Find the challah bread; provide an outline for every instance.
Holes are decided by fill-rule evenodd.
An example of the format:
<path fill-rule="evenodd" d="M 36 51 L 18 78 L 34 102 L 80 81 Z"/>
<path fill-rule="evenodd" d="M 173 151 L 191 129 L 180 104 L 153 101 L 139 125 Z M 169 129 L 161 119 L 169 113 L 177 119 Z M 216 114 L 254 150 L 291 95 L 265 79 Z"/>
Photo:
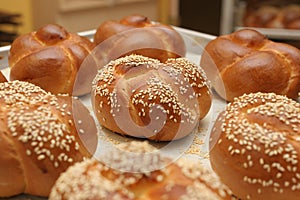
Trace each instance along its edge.
<path fill-rule="evenodd" d="M 234 99 L 234 101 L 228 104 L 224 112 L 222 112 L 213 127 L 210 140 L 210 160 L 213 170 L 218 174 L 220 178 L 232 191 L 238 198 L 256 200 L 261 199 L 284 200 L 294 200 L 299 199 L 300 191 L 299 183 L 300 175 L 300 104 L 286 97 L 272 93 L 251 93 Z"/>
<path fill-rule="evenodd" d="M 125 17 L 119 21 L 109 20 L 103 23 L 98 27 L 94 36 L 94 41 L 97 45 L 102 43 L 110 38 L 114 38 L 110 45 L 111 46 L 106 53 L 110 59 L 115 59 L 122 56 L 126 55 L 135 54 L 143 55 L 149 57 L 158 59 L 163 62 L 170 58 L 184 57 L 186 52 L 185 45 L 183 39 L 179 33 L 171 26 L 156 22 L 151 21 L 150 19 L 142 15 L 130 15 Z"/>
<path fill-rule="evenodd" d="M 148 143 L 142 142 L 130 142 L 127 144 L 121 144 L 124 153 L 113 153 L 110 157 L 108 165 L 94 159 L 89 159 L 71 166 L 68 170 L 59 177 L 51 191 L 49 199 L 54 200 L 62 199 L 66 200 L 71 199 L 97 199 L 101 200 L 120 199 L 151 200 L 157 200 L 166 199 L 170 200 L 187 199 L 205 199 L 210 200 L 231 199 L 231 192 L 225 185 L 220 182 L 218 177 L 211 171 L 204 168 L 200 162 L 181 158 L 175 162 L 170 164 L 165 167 L 151 171 L 143 171 L 143 168 L 162 162 L 164 158 L 155 153 L 151 154 L 154 156 L 147 156 L 148 150 L 152 151 L 151 147 Z M 121 171 L 123 170 L 110 167 L 109 165 L 126 167 L 126 169 L 135 168 L 137 164 L 142 171 L 139 172 Z M 129 156 L 128 152 L 133 152 L 134 156 Z"/>
<path fill-rule="evenodd" d="M 42 27 L 38 30 L 27 34 L 22 35 L 15 39 L 11 45 L 8 60 L 10 68 L 10 80 L 16 80 L 27 81 L 39 86 L 45 90 L 55 94 L 61 93 L 65 93 L 73 95 L 81 95 L 90 92 L 90 88 L 91 82 L 96 72 L 96 67 L 94 70 L 92 65 L 90 68 L 82 69 L 80 67 L 85 58 L 94 49 L 94 44 L 86 38 L 80 36 L 69 32 L 61 26 L 54 24 L 49 24 Z M 80 69 L 80 75 L 85 77 L 79 77 L 78 72 Z"/>
<path fill-rule="evenodd" d="M 182 138 L 189 134 L 195 129 L 198 122 L 206 116 L 211 106 L 211 96 L 209 83 L 203 70 L 184 58 L 168 59 L 164 64 L 158 60 L 139 55 L 129 55 L 112 61 L 99 70 L 93 82 L 91 98 L 94 112 L 100 124 L 110 130 L 120 134 L 160 141 L 168 141 Z"/>
<path fill-rule="evenodd" d="M 214 88 L 220 96 L 228 101 L 232 101 L 233 99 L 245 93 L 264 92 L 273 92 L 281 95 L 285 95 L 296 100 L 297 95 L 300 90 L 300 50 L 290 45 L 282 43 L 277 43 L 269 40 L 263 35 L 255 30 L 247 29 L 243 29 L 227 35 L 223 35 L 218 37 L 207 44 L 201 58 L 200 65 L 205 71 Z"/>
<path fill-rule="evenodd" d="M 97 133 L 96 126 L 86 107 L 77 100 L 65 95 L 56 96 L 46 92 L 39 87 L 27 82 L 17 81 L 10 81 L 12 82 L 0 83 L 0 152 L 0 197 L 9 197 L 23 193 L 40 196 L 48 196 L 51 188 L 61 172 L 65 171 L 70 165 L 89 157 L 94 153 L 97 145 Z"/>
<path fill-rule="evenodd" d="M 243 25 L 248 27 L 271 28 L 294 29 L 300 29 L 300 5 L 296 4 L 288 4 L 286 5 L 281 6 L 271 5 L 262 5 L 251 9 L 247 9 L 244 15 L 243 20 Z"/>

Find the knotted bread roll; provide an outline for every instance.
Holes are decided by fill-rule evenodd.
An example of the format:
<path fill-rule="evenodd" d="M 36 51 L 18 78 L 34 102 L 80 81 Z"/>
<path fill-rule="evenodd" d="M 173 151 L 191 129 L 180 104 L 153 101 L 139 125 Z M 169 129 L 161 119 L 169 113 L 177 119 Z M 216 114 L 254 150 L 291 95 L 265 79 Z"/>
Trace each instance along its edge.
<path fill-rule="evenodd" d="M 300 104 L 286 97 L 272 93 L 252 93 L 234 99 L 219 116 L 211 132 L 210 147 L 210 161 L 213 169 L 238 198 L 242 199 L 257 200 L 261 199 L 284 200 L 295 200 L 299 199 L 300 193 Z"/>
<path fill-rule="evenodd" d="M 160 62 L 159 60 L 139 55 L 130 55 L 111 61 L 99 71 L 93 82 L 92 91 L 92 100 L 94 112 L 100 124 L 112 131 L 125 135 L 142 138 L 147 138 L 158 141 L 168 141 L 182 138 L 191 133 L 197 126 L 200 120 L 204 118 L 210 109 L 212 100 L 209 83 L 203 70 L 185 58 L 169 59 L 164 63 Z"/>
<path fill-rule="evenodd" d="M 110 200 L 114 199 L 157 200 L 163 199 L 174 200 L 185 200 L 198 199 L 215 200 L 232 199 L 231 192 L 219 179 L 212 171 L 207 169 L 199 162 L 181 158 L 174 163 L 170 163 L 164 167 L 151 170 L 145 170 L 152 166 L 159 166 L 161 162 L 168 161 L 157 153 L 149 154 L 155 151 L 152 146 L 145 142 L 130 142 L 126 144 L 121 144 L 116 147 L 122 151 L 112 151 L 107 161 L 107 165 L 94 159 L 88 159 L 69 168 L 66 172 L 61 175 L 52 189 L 49 199 L 54 200 L 64 199 L 66 200 L 89 199 Z M 127 171 L 133 168 L 138 169 L 138 171 Z"/>
<path fill-rule="evenodd" d="M 142 15 L 130 15 L 125 17 L 119 21 L 111 20 L 106 21 L 99 26 L 94 36 L 94 41 L 97 45 L 105 43 L 105 41 L 110 39 L 113 40 L 110 44 L 110 48 L 105 52 L 109 58 L 114 59 L 126 55 L 135 54 L 144 55 L 144 56 L 158 59 L 163 62 L 170 58 L 184 57 L 186 52 L 186 48 L 183 39 L 179 33 L 171 26 L 156 22 L 152 21 L 148 18 Z"/>
<path fill-rule="evenodd" d="M 251 8 L 247 9 L 243 17 L 243 25 L 249 27 L 270 28 L 293 29 L 300 29 L 300 5 L 298 4 L 286 4 L 288 5 L 283 5 L 279 6 L 275 5 L 259 5 L 253 8 Z"/>
<path fill-rule="evenodd" d="M 205 71 L 214 88 L 220 96 L 228 101 L 232 101 L 234 98 L 246 93 L 263 92 L 273 92 L 281 95 L 285 95 L 296 100 L 297 95 L 300 90 L 300 50 L 290 45 L 282 43 L 277 43 L 267 39 L 264 35 L 254 30 L 248 29 L 243 29 L 228 35 L 220 36 L 208 43 L 202 55 L 200 65 Z"/>
<path fill-rule="evenodd" d="M 39 87 L 27 82 L 17 81 L 10 81 L 12 82 L 0 83 L 0 174 L 0 197 L 9 197 L 23 193 L 40 196 L 48 196 L 51 188 L 60 174 L 76 162 L 81 161 L 85 158 L 89 158 L 94 153 L 97 143 L 97 132 L 95 124 L 87 109 L 77 100 L 65 95 L 56 96 L 48 93 Z"/>
<path fill-rule="evenodd" d="M 96 67 L 95 69 L 91 66 L 84 65 L 84 69 L 80 67 L 86 57 L 94 49 L 94 44 L 86 38 L 80 36 L 69 32 L 61 26 L 54 24 L 48 24 L 33 32 L 22 35 L 15 39 L 11 45 L 8 60 L 10 68 L 10 80 L 16 80 L 27 81 L 39 86 L 47 91 L 56 94 L 61 93 L 65 93 L 73 95 L 82 95 L 90 92 L 91 87 L 91 82 L 96 72 Z"/>

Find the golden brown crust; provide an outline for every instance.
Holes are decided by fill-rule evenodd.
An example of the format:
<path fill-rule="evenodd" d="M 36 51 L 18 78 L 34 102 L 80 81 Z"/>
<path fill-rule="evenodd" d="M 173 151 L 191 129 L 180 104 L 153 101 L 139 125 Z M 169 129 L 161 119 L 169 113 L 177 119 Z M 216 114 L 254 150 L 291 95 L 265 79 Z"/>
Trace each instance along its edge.
<path fill-rule="evenodd" d="M 37 31 L 22 35 L 15 39 L 12 43 L 8 59 L 11 71 L 10 72 L 10 80 L 16 80 L 27 81 L 35 84 L 46 90 L 56 94 L 61 93 L 66 93 L 76 95 L 81 95 L 90 92 L 90 85 L 93 74 L 89 74 L 91 70 L 85 70 L 88 72 L 85 75 L 86 80 L 90 84 L 75 85 L 78 72 L 82 63 L 86 57 L 94 49 L 94 44 L 87 39 L 76 34 L 67 32 L 63 27 L 55 24 L 49 24 L 42 27 Z"/>
<path fill-rule="evenodd" d="M 276 43 L 269 40 L 263 35 L 256 31 L 248 29 L 244 29 L 235 32 L 231 34 L 218 37 L 207 45 L 201 59 L 200 65 L 205 71 L 212 82 L 213 86 L 220 96 L 228 101 L 232 101 L 234 97 L 237 97 L 246 93 L 263 92 L 273 92 L 277 94 L 286 95 L 291 98 L 296 99 L 297 95 L 300 90 L 300 50 L 290 45 L 281 43 Z"/>
<path fill-rule="evenodd" d="M 254 94 L 244 95 L 236 99 L 226 107 L 225 111 L 220 115 L 212 130 L 210 144 L 210 159 L 212 167 L 219 176 L 222 181 L 232 190 L 233 194 L 242 199 L 268 199 L 281 200 L 285 199 L 294 200 L 299 199 L 300 191 L 299 183 L 300 173 L 300 163 L 299 161 L 300 149 L 299 143 L 300 139 L 300 104 L 283 96 L 277 95 L 273 93 L 256 93 Z"/>
<path fill-rule="evenodd" d="M 110 48 L 108 53 L 106 51 L 108 58 L 115 59 L 126 55 L 135 54 L 143 55 L 149 57 L 158 59 L 163 62 L 170 58 L 184 57 L 186 52 L 185 44 L 182 38 L 178 32 L 170 26 L 164 24 L 158 23 L 153 22 L 148 18 L 142 15 L 130 15 L 125 17 L 119 21 L 111 21 L 113 20 L 106 21 L 99 26 L 94 36 L 94 41 L 97 45 L 102 43 L 106 40 L 113 37 L 112 45 L 117 48 Z M 121 48 L 124 52 L 120 51 Z"/>
<path fill-rule="evenodd" d="M 191 133 L 198 123 L 198 120 L 204 118 L 210 109 L 211 103 L 211 96 L 209 83 L 202 69 L 198 67 L 184 58 L 168 59 L 166 63 L 162 63 L 158 60 L 138 55 L 130 55 L 112 61 L 99 71 L 93 82 L 92 97 L 94 111 L 97 118 L 101 125 L 115 132 L 136 137 L 145 137 L 153 140 L 162 141 L 168 141 L 181 138 Z"/>
<path fill-rule="evenodd" d="M 204 168 L 200 162 L 194 162 L 191 160 L 182 158 L 173 163 L 169 164 L 164 168 L 158 169 L 148 172 L 132 172 L 122 171 L 115 168 L 111 168 L 103 163 L 96 160 L 88 160 L 78 163 L 71 167 L 64 173 L 59 178 L 53 188 L 49 197 L 50 200 L 63 199 L 65 200 L 70 199 L 125 199 L 146 200 L 167 199 L 171 200 L 199 199 L 215 200 L 220 199 L 231 199 L 230 190 L 220 182 L 217 176 L 211 171 Z M 130 159 L 124 154 L 120 154 L 116 157 L 115 153 L 111 158 L 109 165 L 114 162 L 117 165 L 143 165 L 132 158 Z M 163 158 L 150 159 L 151 157 L 147 157 L 145 165 L 150 161 L 154 163 Z M 136 143 L 128 143 L 129 148 L 135 148 Z M 140 156 L 147 156 L 146 152 Z M 147 143 L 142 143 L 142 145 L 150 145 Z M 139 150 L 141 148 L 139 144 L 138 146 Z"/>
<path fill-rule="evenodd" d="M 94 153 L 96 147 L 97 135 L 96 127 L 87 109 L 80 108 L 81 118 L 77 115 L 75 119 L 74 113 L 77 108 L 71 101 L 78 101 L 66 95 L 55 96 L 46 92 L 39 87 L 27 82 L 15 81 L 0 83 L 0 107 L 1 111 L 0 120 L 0 144 L 1 148 L 0 161 L 0 175 L 1 179 L 0 190 L 0 196 L 3 197 L 16 195 L 22 193 L 41 196 L 48 196 L 51 188 L 61 172 L 65 171 L 70 165 L 89 157 Z M 80 134 L 88 135 L 94 143 L 87 142 L 93 147 L 88 148 L 83 145 L 87 143 L 81 140 L 82 136 Z M 86 130 L 91 130 L 91 132 L 83 132 Z M 79 122 L 84 120 L 84 123 Z M 91 127 L 95 128 L 92 131 Z"/>
<path fill-rule="evenodd" d="M 0 83 L 5 82 L 7 82 L 7 79 L 6 78 L 0 70 Z"/>

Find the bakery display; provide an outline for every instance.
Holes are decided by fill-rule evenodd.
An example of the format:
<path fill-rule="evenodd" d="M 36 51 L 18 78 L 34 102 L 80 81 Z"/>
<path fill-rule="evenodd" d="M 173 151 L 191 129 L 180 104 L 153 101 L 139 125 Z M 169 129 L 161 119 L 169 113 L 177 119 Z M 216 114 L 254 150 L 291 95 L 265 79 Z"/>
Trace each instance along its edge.
<path fill-rule="evenodd" d="M 86 57 L 94 49 L 94 44 L 88 39 L 73 33 L 71 33 L 61 26 L 56 24 L 48 24 L 35 31 L 22 35 L 15 39 L 11 45 L 8 60 L 10 68 L 10 80 L 16 80 L 27 81 L 39 86 L 42 88 L 55 94 L 61 93 L 65 93 L 73 95 L 82 95 L 90 92 L 90 86 L 97 69 L 92 66 L 86 67 L 82 70 L 81 65 Z"/>
<path fill-rule="evenodd" d="M 231 101 L 235 98 L 246 93 L 263 92 L 273 92 L 281 95 L 285 95 L 296 100 L 297 95 L 300 90 L 300 50 L 290 45 L 282 43 L 277 43 L 267 39 L 267 37 L 257 31 L 249 29 L 242 29 L 227 35 L 222 35 L 211 41 L 206 45 L 200 61 L 200 66 L 204 69 L 216 92 L 227 101 Z"/>
<path fill-rule="evenodd" d="M 270 3 L 257 2 L 257 4 L 253 4 L 249 3 L 243 17 L 243 25 L 248 27 L 269 28 L 293 29 L 300 29 L 300 4 L 285 2 L 280 1 L 280 3 L 274 3 L 270 2 Z"/>
<path fill-rule="evenodd" d="M 213 170 L 218 174 L 220 178 L 232 191 L 235 195 L 241 199 L 264 199 L 281 200 L 285 199 L 294 200 L 299 199 L 300 191 L 299 183 L 300 175 L 300 164 L 299 160 L 300 150 L 300 104 L 284 96 L 271 93 L 251 93 L 234 99 L 219 116 L 212 129 L 210 141 L 210 160 Z"/>
<path fill-rule="evenodd" d="M 129 55 L 112 61 L 99 70 L 93 82 L 91 98 L 94 112 L 100 124 L 111 131 L 121 134 L 141 138 L 146 138 L 157 141 L 169 141 L 182 138 L 189 134 L 196 128 L 200 120 L 204 118 L 210 109 L 212 101 L 209 82 L 204 71 L 193 63 L 184 58 L 172 58 L 163 63 L 158 60 L 139 55 Z"/>
<path fill-rule="evenodd" d="M 9 197 L 23 193 L 38 196 L 48 196 L 51 188 L 59 175 L 71 165 L 84 159 L 92 156 L 97 146 L 97 131 L 95 123 L 88 110 L 78 99 L 74 99 L 67 95 L 53 95 L 37 86 L 30 83 L 16 80 L 0 84 L 0 170 L 1 183 L 0 186 L 0 197 Z"/>
<path fill-rule="evenodd" d="M 230 190 L 225 185 L 221 183 L 218 177 L 211 171 L 204 168 L 200 162 L 181 158 L 175 162 L 168 165 L 164 168 L 151 171 L 143 171 L 144 167 L 154 166 L 163 161 L 164 158 L 158 154 L 153 153 L 153 156 L 147 156 L 149 151 L 151 152 L 153 147 L 147 143 L 143 142 L 131 142 L 127 144 L 122 144 L 117 147 L 123 150 L 123 154 L 112 152 L 112 156 L 109 156 L 109 165 L 103 163 L 94 159 L 88 159 L 71 167 L 59 177 L 51 191 L 49 198 L 51 200 L 66 199 L 97 199 L 101 200 L 108 199 L 146 199 L 150 200 L 165 199 L 173 200 L 182 199 L 204 199 L 211 200 L 232 199 Z M 125 171 L 121 169 L 137 168 L 142 171 L 137 172 Z M 117 169 L 108 165 L 122 167 Z M 134 157 L 127 152 L 134 152 Z"/>
<path fill-rule="evenodd" d="M 184 41 L 181 36 L 172 26 L 152 21 L 144 15 L 130 15 L 123 18 L 119 21 L 112 20 L 108 20 L 99 25 L 94 36 L 94 42 L 99 46 L 96 48 L 105 48 L 102 46 L 110 46 L 106 50 L 105 54 L 112 60 L 126 55 L 135 54 L 143 55 L 147 57 L 158 59 L 163 62 L 170 58 L 185 57 L 186 49 Z"/>

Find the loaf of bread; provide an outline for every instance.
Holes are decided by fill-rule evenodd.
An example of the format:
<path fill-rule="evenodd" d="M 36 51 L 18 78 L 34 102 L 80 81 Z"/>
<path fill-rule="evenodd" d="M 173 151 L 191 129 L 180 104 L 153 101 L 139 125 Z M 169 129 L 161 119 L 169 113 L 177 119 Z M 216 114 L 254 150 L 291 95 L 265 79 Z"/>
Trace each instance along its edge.
<path fill-rule="evenodd" d="M 15 80 L 10 82 L 0 83 L 0 169 L 0 197 L 9 197 L 23 193 L 40 196 L 48 196 L 51 188 L 60 174 L 76 162 L 81 161 L 92 156 L 97 146 L 97 130 L 94 121 L 86 107 L 79 101 L 67 95 L 61 95 L 55 96 L 30 83 Z"/>
<path fill-rule="evenodd" d="M 94 159 L 89 159 L 74 165 L 61 175 L 53 187 L 49 198 L 50 200 L 69 199 L 89 199 L 110 200 L 114 199 L 157 200 L 162 199 L 175 200 L 180 199 L 184 200 L 201 199 L 212 200 L 231 199 L 231 192 L 225 185 L 220 182 L 218 177 L 212 171 L 207 169 L 199 162 L 181 158 L 174 163 L 170 163 L 164 167 L 155 169 L 148 171 L 149 167 L 154 166 L 160 166 L 161 162 L 167 162 L 159 154 L 153 153 L 152 146 L 144 142 L 131 142 L 127 144 L 122 144 L 118 146 L 122 153 L 118 151 L 113 151 L 108 157 L 107 164 Z M 134 171 L 127 170 L 132 168 L 139 169 L 139 171 Z M 148 156 L 150 151 L 152 156 Z"/>
<path fill-rule="evenodd" d="M 108 46 L 105 51 L 105 54 L 112 60 L 126 55 L 135 54 L 144 55 L 144 56 L 158 59 L 163 62 L 170 58 L 185 57 L 186 49 L 184 41 L 180 34 L 171 26 L 164 24 L 152 21 L 144 15 L 129 15 L 119 21 L 111 20 L 106 21 L 98 27 L 94 36 L 94 42 L 99 46 L 96 48 L 104 48 L 104 46 Z"/>
<path fill-rule="evenodd" d="M 290 45 L 282 43 L 277 43 L 267 39 L 264 35 L 254 30 L 248 29 L 243 29 L 227 35 L 222 35 L 211 41 L 207 44 L 201 58 L 200 65 L 205 71 L 214 88 L 219 95 L 228 101 L 232 101 L 233 99 L 245 93 L 264 92 L 273 92 L 277 94 L 285 95 L 296 100 L 297 95 L 300 90 L 300 50 Z"/>
<path fill-rule="evenodd" d="M 39 86 L 45 90 L 55 94 L 61 93 L 65 93 L 73 95 L 82 95 L 90 92 L 92 79 L 93 79 L 97 70 L 94 65 L 81 67 L 81 65 L 86 57 L 94 49 L 94 44 L 86 38 L 80 36 L 74 33 L 69 32 L 61 26 L 54 24 L 49 24 L 42 27 L 38 30 L 27 34 L 22 35 L 15 39 L 11 45 L 8 60 L 10 68 L 10 80 L 16 80 L 27 81 Z"/>
<path fill-rule="evenodd" d="M 185 58 L 172 58 L 163 63 L 158 60 L 139 55 L 129 55 L 109 62 L 104 68 L 100 69 L 93 82 L 91 99 L 92 101 L 94 112 L 100 124 L 110 130 L 119 134 L 142 138 L 146 138 L 157 141 L 168 141 L 182 138 L 191 133 L 197 126 L 200 120 L 204 118 L 210 109 L 212 100 L 210 89 L 210 85 L 203 70 Z"/>
<path fill-rule="evenodd" d="M 269 28 L 295 29 L 300 29 L 300 5 L 298 4 L 288 4 L 283 6 L 269 5 L 263 5 L 249 9 L 247 9 L 244 15 L 243 20 L 243 25 L 248 27 Z"/>
<path fill-rule="evenodd" d="M 286 97 L 272 93 L 251 93 L 234 99 L 234 101 L 228 104 L 224 112 L 221 113 L 213 127 L 210 140 L 210 160 L 213 170 L 218 174 L 220 178 L 232 191 L 234 195 L 241 199 L 257 200 L 260 199 L 285 200 L 295 200 L 299 199 L 300 193 L 300 116 L 300 104 Z"/>

